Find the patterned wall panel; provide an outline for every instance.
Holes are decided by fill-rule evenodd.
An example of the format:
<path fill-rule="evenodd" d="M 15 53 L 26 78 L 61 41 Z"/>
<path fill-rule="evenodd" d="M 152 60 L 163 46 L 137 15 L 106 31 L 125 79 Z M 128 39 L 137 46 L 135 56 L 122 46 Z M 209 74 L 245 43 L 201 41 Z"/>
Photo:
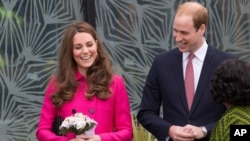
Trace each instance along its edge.
<path fill-rule="evenodd" d="M 83 15 L 81 6 L 82 0 L 60 0 L 62 1 L 53 0 L 0 0 L 0 128 L 0 141 L 35 141 L 35 133 L 46 85 L 50 75 L 54 72 L 56 65 L 57 48 L 64 30 L 72 21 L 79 20 L 83 20 Z"/>
<path fill-rule="evenodd" d="M 0 128 L 0 141 L 35 141 L 35 133 L 47 81 L 56 68 L 56 60 L 57 48 L 64 30 L 68 25 L 77 20 L 83 20 L 82 0 L 0 0 Z M 136 114 L 140 102 L 142 91 L 146 77 L 152 61 L 155 55 L 163 51 L 176 47 L 172 37 L 172 22 L 176 7 L 186 0 L 96 0 L 96 28 L 101 38 L 112 58 L 115 70 L 125 78 L 128 91 L 130 98 L 131 110 Z M 249 61 L 250 57 L 250 24 L 250 1 L 246 0 L 198 0 L 208 8 L 210 17 L 208 29 L 206 36 L 208 41 L 212 43 L 218 48 L 237 55 L 242 59 Z"/>
<path fill-rule="evenodd" d="M 206 4 L 208 9 L 210 13 L 210 23 L 208 31 L 208 39 L 217 47 L 225 51 L 230 52 L 234 54 L 236 54 L 243 60 L 250 61 L 250 1 L 246 0 L 222 0 L 212 1 L 206 0 L 204 3 Z"/>

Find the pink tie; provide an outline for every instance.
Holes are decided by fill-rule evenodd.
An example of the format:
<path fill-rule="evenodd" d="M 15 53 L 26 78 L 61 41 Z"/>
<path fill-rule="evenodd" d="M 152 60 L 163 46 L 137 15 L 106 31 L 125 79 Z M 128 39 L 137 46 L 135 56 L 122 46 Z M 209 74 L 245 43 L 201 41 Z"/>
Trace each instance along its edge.
<path fill-rule="evenodd" d="M 192 101 L 193 103 L 194 93 L 194 74 L 192 61 L 195 56 L 195 55 L 191 53 L 188 58 L 188 62 L 186 68 L 185 80 L 185 84 L 186 96 L 189 110 L 191 109 Z"/>

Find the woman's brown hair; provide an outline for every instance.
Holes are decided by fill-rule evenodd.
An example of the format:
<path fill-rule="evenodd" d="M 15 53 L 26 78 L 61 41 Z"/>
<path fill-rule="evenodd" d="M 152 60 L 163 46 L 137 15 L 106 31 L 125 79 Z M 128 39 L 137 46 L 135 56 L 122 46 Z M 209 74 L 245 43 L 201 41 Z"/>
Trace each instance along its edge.
<path fill-rule="evenodd" d="M 77 68 L 77 65 L 73 57 L 73 38 L 76 33 L 81 32 L 85 32 L 90 34 L 97 42 L 97 57 L 95 61 L 91 67 L 87 70 L 85 78 L 88 84 L 86 85 L 88 86 L 85 95 L 89 100 L 95 95 L 102 99 L 106 99 L 110 96 L 112 92 L 109 88 L 110 83 L 112 82 L 112 77 L 113 73 L 111 61 L 110 56 L 106 53 L 105 49 L 99 39 L 97 34 L 95 30 L 91 25 L 86 22 L 77 22 L 67 28 L 63 36 L 59 50 L 58 55 L 58 66 L 56 72 L 55 85 L 56 83 L 56 91 L 53 93 L 51 98 L 53 103 L 56 107 L 60 107 L 64 102 L 64 101 L 68 101 L 72 99 L 77 88 L 78 83 L 75 77 L 75 72 Z"/>

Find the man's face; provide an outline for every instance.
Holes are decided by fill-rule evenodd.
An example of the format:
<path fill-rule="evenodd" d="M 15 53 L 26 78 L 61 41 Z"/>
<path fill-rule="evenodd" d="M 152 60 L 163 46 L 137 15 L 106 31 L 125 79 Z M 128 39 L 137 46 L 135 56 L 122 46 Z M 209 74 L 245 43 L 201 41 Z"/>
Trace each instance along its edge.
<path fill-rule="evenodd" d="M 181 52 L 191 52 L 193 53 L 202 45 L 203 41 L 203 35 L 205 31 L 205 25 L 202 25 L 198 30 L 194 28 L 194 24 L 191 15 L 179 14 L 178 13 L 175 17 L 173 25 L 173 35 L 176 42 Z"/>

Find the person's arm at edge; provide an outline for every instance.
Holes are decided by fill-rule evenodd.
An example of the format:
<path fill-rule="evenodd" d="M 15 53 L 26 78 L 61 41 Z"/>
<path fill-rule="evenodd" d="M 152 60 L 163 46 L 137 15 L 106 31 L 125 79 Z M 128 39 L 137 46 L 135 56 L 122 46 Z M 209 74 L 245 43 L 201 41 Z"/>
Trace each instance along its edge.
<path fill-rule="evenodd" d="M 171 125 L 169 122 L 159 117 L 160 108 L 161 104 L 161 97 L 159 91 L 158 83 L 157 80 L 159 76 L 157 70 L 161 68 L 160 67 L 157 63 L 158 57 L 156 57 L 152 64 L 152 66 L 147 77 L 147 79 L 143 90 L 143 94 L 141 103 L 139 111 L 137 115 L 138 122 L 139 121 L 142 125 L 142 126 L 152 133 L 157 138 L 161 140 L 165 140 L 168 135 L 169 129 Z"/>

